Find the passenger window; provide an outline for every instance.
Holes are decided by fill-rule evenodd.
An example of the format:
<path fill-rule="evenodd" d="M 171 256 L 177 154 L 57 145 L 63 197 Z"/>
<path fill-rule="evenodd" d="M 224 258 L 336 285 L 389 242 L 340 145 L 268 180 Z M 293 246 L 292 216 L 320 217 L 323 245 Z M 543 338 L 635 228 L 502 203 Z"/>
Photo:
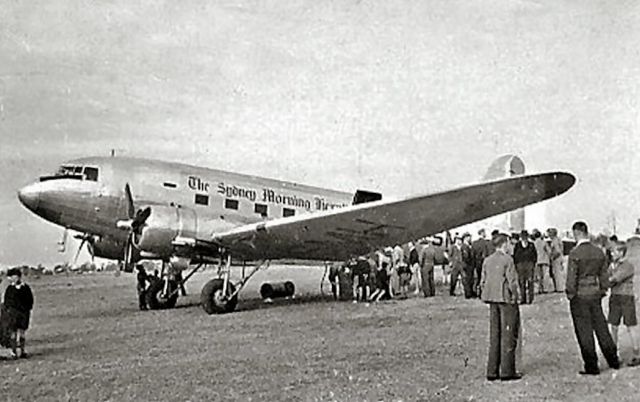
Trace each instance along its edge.
<path fill-rule="evenodd" d="M 287 208 L 283 208 L 283 217 L 295 216 L 295 210 L 293 209 Z"/>
<path fill-rule="evenodd" d="M 197 194 L 195 196 L 195 204 L 202 205 L 208 205 L 209 201 L 209 195 Z"/>
<path fill-rule="evenodd" d="M 266 217 L 267 215 L 268 208 L 267 205 L 261 204 L 256 203 L 254 208 L 254 212 L 259 214 L 263 217 Z"/>
<path fill-rule="evenodd" d="M 239 203 L 238 200 L 229 199 L 225 199 L 225 208 L 230 209 L 238 210 Z"/>
<path fill-rule="evenodd" d="M 73 170 L 73 173 L 76 174 L 82 174 L 83 167 L 81 166 L 75 166 Z"/>
<path fill-rule="evenodd" d="M 92 167 L 85 167 L 84 170 L 85 179 L 91 181 L 98 181 L 99 172 L 98 168 Z"/>

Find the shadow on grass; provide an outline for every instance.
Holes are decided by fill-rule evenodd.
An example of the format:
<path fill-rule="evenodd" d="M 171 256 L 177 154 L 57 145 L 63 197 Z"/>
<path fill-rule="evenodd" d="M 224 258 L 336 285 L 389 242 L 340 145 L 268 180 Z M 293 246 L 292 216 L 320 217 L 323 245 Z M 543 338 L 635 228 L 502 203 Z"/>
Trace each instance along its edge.
<path fill-rule="evenodd" d="M 313 295 L 305 295 L 293 298 L 275 299 L 269 303 L 259 298 L 245 299 L 239 300 L 235 312 L 241 312 L 277 308 L 300 305 L 310 304 L 335 303 L 331 296 Z M 183 304 L 179 304 L 175 309 L 189 309 L 199 307 L 201 306 L 201 302 L 193 300 Z"/>

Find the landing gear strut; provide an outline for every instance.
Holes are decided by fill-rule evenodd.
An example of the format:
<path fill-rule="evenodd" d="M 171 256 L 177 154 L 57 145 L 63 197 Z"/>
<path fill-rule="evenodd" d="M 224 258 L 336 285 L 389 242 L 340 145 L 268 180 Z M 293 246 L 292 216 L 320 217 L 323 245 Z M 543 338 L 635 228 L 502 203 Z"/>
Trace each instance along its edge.
<path fill-rule="evenodd" d="M 167 267 L 167 263 L 163 262 L 161 279 L 153 282 L 147 291 L 146 298 L 148 307 L 153 310 L 162 309 L 169 309 L 175 307 L 178 298 L 178 294 L 181 285 L 184 286 L 188 279 L 200 269 L 203 264 L 200 264 L 193 268 L 191 271 L 181 282 L 176 280 L 171 267 Z"/>
<path fill-rule="evenodd" d="M 169 280 L 168 278 L 164 280 L 158 280 L 152 283 L 148 289 L 146 295 L 146 302 L 150 310 L 169 309 L 175 307 L 178 297 L 177 292 L 173 292 L 174 290 L 178 291 L 178 283 L 174 280 Z M 171 293 L 165 293 L 168 289 Z"/>
<path fill-rule="evenodd" d="M 236 308 L 237 304 L 238 294 L 252 276 L 261 269 L 269 266 L 269 261 L 263 261 L 258 265 L 246 276 L 243 275 L 243 279 L 234 285 L 230 280 L 231 255 L 225 257 L 225 263 L 223 268 L 222 257 L 218 269 L 218 278 L 213 279 L 206 283 L 201 292 L 201 303 L 205 311 L 209 314 L 220 314 L 232 312 Z"/>

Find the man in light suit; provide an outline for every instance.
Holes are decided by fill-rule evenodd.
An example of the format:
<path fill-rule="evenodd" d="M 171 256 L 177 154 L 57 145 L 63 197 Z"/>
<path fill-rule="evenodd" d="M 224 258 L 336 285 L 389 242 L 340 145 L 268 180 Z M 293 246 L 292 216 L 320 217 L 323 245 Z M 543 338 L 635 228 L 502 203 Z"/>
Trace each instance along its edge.
<path fill-rule="evenodd" d="M 508 239 L 505 234 L 497 234 L 493 240 L 496 251 L 484 260 L 481 281 L 481 299 L 490 306 L 490 339 L 489 352 L 486 375 L 489 381 L 500 379 L 504 381 L 517 380 L 523 377 L 516 370 L 516 356 L 520 323 L 519 304 L 519 291 L 518 276 L 512 257 L 507 253 Z"/>
<path fill-rule="evenodd" d="M 538 284 L 538 294 L 547 293 L 550 289 L 550 247 L 537 229 L 534 229 L 533 234 L 535 248 L 537 256 L 537 260 L 535 268 L 535 279 Z"/>
<path fill-rule="evenodd" d="M 550 240 L 549 247 L 550 245 L 550 265 L 551 277 L 553 281 L 555 293 L 564 291 L 564 281 L 565 283 L 563 264 L 563 245 L 561 240 L 558 236 L 557 228 L 548 228 L 547 233 Z"/>
<path fill-rule="evenodd" d="M 570 309 L 574 327 L 584 364 L 584 369 L 579 373 L 583 375 L 596 375 L 600 374 L 594 339 L 594 332 L 598 339 L 598 343 L 609 367 L 617 370 L 620 366 L 617 348 L 611 336 L 601 305 L 601 298 L 606 295 L 609 284 L 607 261 L 603 252 L 590 242 L 587 224 L 578 220 L 572 227 L 574 237 L 577 242 L 576 247 L 570 252 L 569 256 L 566 285 L 566 294 L 570 302 Z"/>
<path fill-rule="evenodd" d="M 424 297 L 431 297 L 435 295 L 434 271 L 436 262 L 436 254 L 435 247 L 432 243 L 432 240 L 428 239 L 425 244 L 421 252 L 420 259 L 420 275 L 422 283 L 422 290 Z"/>

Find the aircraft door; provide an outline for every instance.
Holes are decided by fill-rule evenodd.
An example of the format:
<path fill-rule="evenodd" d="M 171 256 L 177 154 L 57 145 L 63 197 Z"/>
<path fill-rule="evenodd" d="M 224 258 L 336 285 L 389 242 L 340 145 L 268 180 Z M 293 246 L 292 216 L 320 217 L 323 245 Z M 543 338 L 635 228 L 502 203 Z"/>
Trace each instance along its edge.
<path fill-rule="evenodd" d="M 177 236 L 180 237 L 184 237 L 195 238 L 197 234 L 198 227 L 197 222 L 197 215 L 195 210 L 189 208 L 179 207 L 177 210 L 178 219 Z"/>

